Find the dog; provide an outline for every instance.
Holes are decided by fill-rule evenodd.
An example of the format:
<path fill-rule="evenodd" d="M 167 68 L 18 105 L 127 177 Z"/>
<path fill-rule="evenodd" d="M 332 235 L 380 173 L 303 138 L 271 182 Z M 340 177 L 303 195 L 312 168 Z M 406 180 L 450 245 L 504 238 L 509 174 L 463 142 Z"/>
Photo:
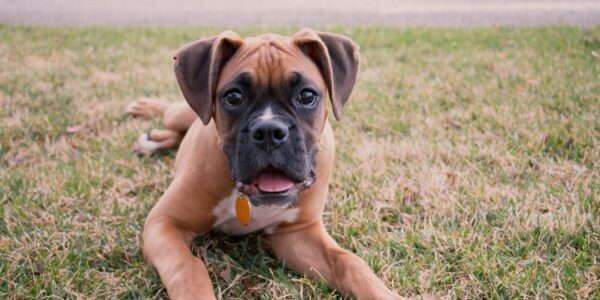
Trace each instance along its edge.
<path fill-rule="evenodd" d="M 340 35 L 304 29 L 290 37 L 270 34 L 242 39 L 234 32 L 226 31 L 215 37 L 198 40 L 181 48 L 174 58 L 175 76 L 186 102 L 171 104 L 159 99 L 142 99 L 131 104 L 127 110 L 134 116 L 162 116 L 165 129 L 151 131 L 136 140 L 136 150 L 145 153 L 180 145 L 175 162 L 175 176 L 165 193 L 151 210 L 144 226 L 143 239 L 143 253 L 156 269 L 171 299 L 216 299 L 209 275 L 203 262 L 191 253 L 189 246 L 194 237 L 213 231 L 234 235 L 241 235 L 262 230 L 269 236 L 274 254 L 295 272 L 326 280 L 330 287 L 358 299 L 402 299 L 378 278 L 363 260 L 338 246 L 325 229 L 322 217 L 332 173 L 335 148 L 333 131 L 328 121 L 327 103 L 329 98 L 335 118 L 339 120 L 356 81 L 359 64 L 358 46 L 348 38 Z"/>

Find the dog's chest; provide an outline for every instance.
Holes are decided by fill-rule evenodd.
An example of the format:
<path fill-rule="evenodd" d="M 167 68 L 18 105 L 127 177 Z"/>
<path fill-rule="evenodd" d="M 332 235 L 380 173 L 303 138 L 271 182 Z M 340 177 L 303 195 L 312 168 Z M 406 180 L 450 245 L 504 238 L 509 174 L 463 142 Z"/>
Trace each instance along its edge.
<path fill-rule="evenodd" d="M 233 191 L 231 196 L 222 200 L 214 207 L 212 213 L 218 218 L 211 229 L 231 235 L 241 235 L 251 233 L 256 231 L 263 230 L 268 234 L 272 233 L 275 228 L 282 222 L 293 222 L 297 217 L 299 212 L 299 208 L 281 207 L 274 206 L 262 207 L 252 207 L 252 216 L 250 224 L 246 225 L 240 224 L 236 216 L 235 209 L 235 201 L 237 197 L 237 192 Z"/>

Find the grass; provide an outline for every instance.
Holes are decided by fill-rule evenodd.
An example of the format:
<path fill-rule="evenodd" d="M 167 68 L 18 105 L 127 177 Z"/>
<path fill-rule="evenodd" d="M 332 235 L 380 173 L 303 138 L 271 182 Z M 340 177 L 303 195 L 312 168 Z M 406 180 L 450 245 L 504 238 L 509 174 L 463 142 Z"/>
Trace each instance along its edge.
<path fill-rule="evenodd" d="M 430 295 L 443 298 L 600 298 L 600 29 L 553 28 L 419 29 L 362 28 L 333 30 L 350 36 L 363 48 L 360 78 L 342 122 L 333 122 L 338 145 L 334 180 L 324 218 L 330 232 L 339 243 L 364 258 L 388 285 L 406 296 Z M 161 298 L 167 296 L 155 271 L 145 261 L 140 250 L 142 225 L 148 212 L 170 182 L 174 151 L 141 158 L 132 153 L 132 143 L 139 133 L 159 125 L 158 120 L 131 119 L 122 113 L 125 103 L 141 96 L 164 96 L 177 101 L 181 97 L 172 72 L 171 56 L 179 46 L 198 37 L 217 34 L 219 29 L 143 28 L 54 28 L 0 26 L 0 298 Z M 289 273 L 274 257 L 263 234 L 239 238 L 211 235 L 197 239 L 192 250 L 207 263 L 216 293 L 223 298 L 340 298 L 322 282 Z M 261 32 L 252 28 L 238 31 L 245 36 Z M 283 33 L 293 33 L 295 29 L 275 29 Z"/>

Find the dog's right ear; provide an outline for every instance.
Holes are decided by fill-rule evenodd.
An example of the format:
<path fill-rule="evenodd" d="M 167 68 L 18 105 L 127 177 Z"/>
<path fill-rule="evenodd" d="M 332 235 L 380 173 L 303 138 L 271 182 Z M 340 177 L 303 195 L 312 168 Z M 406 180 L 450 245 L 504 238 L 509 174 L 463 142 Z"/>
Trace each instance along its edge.
<path fill-rule="evenodd" d="M 217 82 L 221 71 L 228 60 L 232 57 L 243 42 L 239 36 L 235 33 L 227 30 L 216 37 L 196 41 L 181 48 L 173 58 L 175 74 L 180 88 L 187 102 L 198 115 L 205 125 L 209 123 L 214 113 L 214 105 Z"/>

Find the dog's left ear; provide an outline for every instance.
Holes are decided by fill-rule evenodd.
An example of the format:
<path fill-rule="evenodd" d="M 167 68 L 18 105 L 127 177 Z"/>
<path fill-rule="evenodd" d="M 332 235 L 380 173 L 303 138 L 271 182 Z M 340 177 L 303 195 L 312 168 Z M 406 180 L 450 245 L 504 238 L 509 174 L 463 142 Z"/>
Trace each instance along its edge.
<path fill-rule="evenodd" d="M 209 124 L 214 112 L 214 104 L 217 82 L 222 69 L 228 60 L 232 57 L 243 42 L 239 36 L 235 33 L 230 31 L 225 31 L 218 36 L 211 38 L 197 41 L 182 47 L 174 57 L 174 67 L 177 80 L 184 97 L 188 103 L 197 114 L 205 125 Z"/>
<path fill-rule="evenodd" d="M 327 86 L 333 109 L 336 119 L 340 120 L 342 113 L 342 108 L 348 99 L 356 82 L 359 64 L 359 48 L 353 41 L 346 37 L 334 34 L 321 32 L 316 32 L 310 29 L 302 29 L 293 36 L 294 43 L 309 57 L 317 64 L 323 76 Z"/>

